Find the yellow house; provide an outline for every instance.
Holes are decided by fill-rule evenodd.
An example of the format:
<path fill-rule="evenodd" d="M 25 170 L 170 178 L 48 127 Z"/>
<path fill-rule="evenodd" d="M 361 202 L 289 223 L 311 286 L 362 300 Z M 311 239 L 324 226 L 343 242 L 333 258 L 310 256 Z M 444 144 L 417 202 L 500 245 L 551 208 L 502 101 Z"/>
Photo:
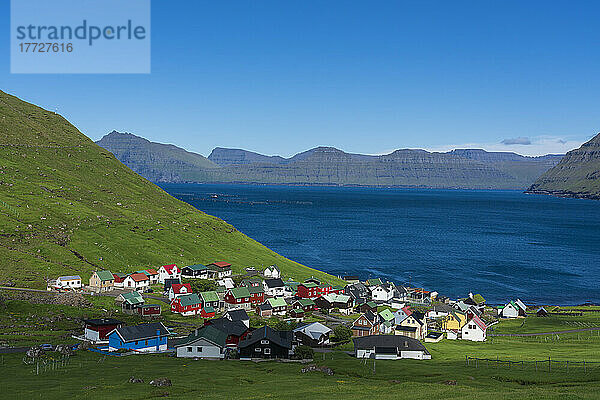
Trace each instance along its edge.
<path fill-rule="evenodd" d="M 463 326 L 467 323 L 467 318 L 466 314 L 457 310 L 450 313 L 443 319 L 442 324 L 442 330 L 461 330 Z"/>
<path fill-rule="evenodd" d="M 103 292 L 112 290 L 114 286 L 114 278 L 113 274 L 109 271 L 95 271 L 90 278 L 89 282 L 89 286 L 91 290 L 98 292 Z"/>

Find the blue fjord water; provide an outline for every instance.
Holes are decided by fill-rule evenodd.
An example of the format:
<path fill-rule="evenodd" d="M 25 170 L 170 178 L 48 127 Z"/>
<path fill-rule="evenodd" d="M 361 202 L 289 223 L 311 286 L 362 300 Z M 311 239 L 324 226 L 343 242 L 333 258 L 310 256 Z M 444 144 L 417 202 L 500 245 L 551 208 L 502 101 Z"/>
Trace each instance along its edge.
<path fill-rule="evenodd" d="M 162 186 L 167 192 L 207 213 L 221 218 L 275 251 L 297 262 L 337 275 L 357 275 L 363 278 L 378 277 L 435 290 L 452 297 L 465 296 L 469 291 L 481 292 L 490 303 L 500 303 L 515 297 L 542 304 L 577 304 L 587 301 L 600 302 L 600 201 L 566 199 L 524 194 L 514 191 L 431 190 L 243 185 L 214 185 L 170 184 Z"/>

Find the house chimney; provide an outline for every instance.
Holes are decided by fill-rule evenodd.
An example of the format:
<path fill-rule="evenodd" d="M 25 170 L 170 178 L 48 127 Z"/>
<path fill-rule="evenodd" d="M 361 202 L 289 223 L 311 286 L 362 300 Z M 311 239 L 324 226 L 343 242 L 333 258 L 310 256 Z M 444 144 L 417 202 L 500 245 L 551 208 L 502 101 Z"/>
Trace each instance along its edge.
<path fill-rule="evenodd" d="M 160 329 L 156 329 L 156 334 L 159 338 L 160 336 Z"/>
<path fill-rule="evenodd" d="M 472 300 L 473 296 L 472 292 L 469 292 L 469 298 L 471 298 Z"/>

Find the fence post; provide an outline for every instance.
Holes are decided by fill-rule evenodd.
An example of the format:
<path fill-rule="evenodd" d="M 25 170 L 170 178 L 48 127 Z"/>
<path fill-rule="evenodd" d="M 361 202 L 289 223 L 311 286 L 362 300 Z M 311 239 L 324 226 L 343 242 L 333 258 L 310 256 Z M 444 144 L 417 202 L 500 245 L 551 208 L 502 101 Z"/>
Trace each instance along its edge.
<path fill-rule="evenodd" d="M 551 359 L 549 356 L 548 361 L 548 372 L 551 372 Z"/>
<path fill-rule="evenodd" d="M 469 356 L 465 355 L 465 360 L 467 368 L 469 366 L 469 362 L 468 357 Z"/>
<path fill-rule="evenodd" d="M 583 361 L 584 370 L 584 374 L 586 371 L 586 363 L 587 362 Z"/>
<path fill-rule="evenodd" d="M 566 361 L 566 371 L 568 372 L 569 365 L 569 361 Z"/>
<path fill-rule="evenodd" d="M 536 359 L 535 364 L 535 369 L 537 373 L 538 370 L 538 362 Z"/>

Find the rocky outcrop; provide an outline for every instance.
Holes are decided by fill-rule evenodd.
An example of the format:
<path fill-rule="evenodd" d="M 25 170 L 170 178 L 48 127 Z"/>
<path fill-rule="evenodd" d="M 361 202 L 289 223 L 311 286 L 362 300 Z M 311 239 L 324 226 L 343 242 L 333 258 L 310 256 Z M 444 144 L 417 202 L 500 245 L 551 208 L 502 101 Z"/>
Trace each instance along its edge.
<path fill-rule="evenodd" d="M 536 194 L 544 194 L 562 197 L 582 198 L 600 200 L 600 133 L 584 144 L 578 149 L 568 152 L 562 160 L 554 167 L 542 175 L 526 192 Z"/>

